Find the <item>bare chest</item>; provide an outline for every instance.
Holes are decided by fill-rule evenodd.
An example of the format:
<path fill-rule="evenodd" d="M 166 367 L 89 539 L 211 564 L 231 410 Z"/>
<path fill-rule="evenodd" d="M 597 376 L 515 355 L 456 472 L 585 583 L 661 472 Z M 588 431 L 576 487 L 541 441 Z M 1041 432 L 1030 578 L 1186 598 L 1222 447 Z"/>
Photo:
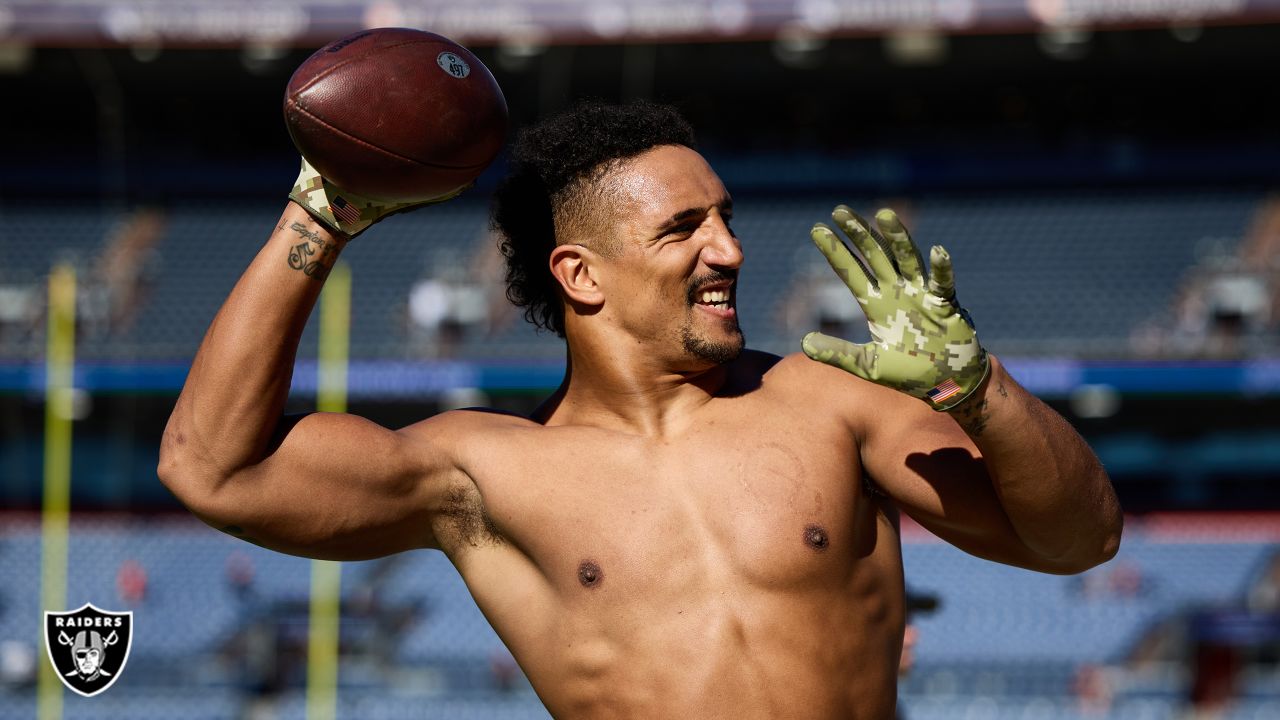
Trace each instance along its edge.
<path fill-rule="evenodd" d="M 668 442 L 597 432 L 551 432 L 521 457 L 519 480 L 486 495 L 485 505 L 497 526 L 524 550 L 553 585 L 567 591 L 671 593 L 684 596 L 700 587 L 756 587 L 773 591 L 842 584 L 875 532 L 853 439 L 844 433 L 804 427 L 784 419 L 745 416 L 715 418 Z"/>

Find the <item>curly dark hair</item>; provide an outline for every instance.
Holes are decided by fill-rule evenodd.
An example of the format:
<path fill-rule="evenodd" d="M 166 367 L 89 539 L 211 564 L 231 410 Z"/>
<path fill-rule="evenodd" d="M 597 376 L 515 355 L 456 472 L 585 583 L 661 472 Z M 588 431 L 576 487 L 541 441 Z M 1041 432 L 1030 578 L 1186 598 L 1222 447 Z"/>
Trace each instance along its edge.
<path fill-rule="evenodd" d="M 499 248 L 506 260 L 507 298 L 523 310 L 525 318 L 539 328 L 550 330 L 564 338 L 564 310 L 556 283 L 547 266 L 548 257 L 559 241 L 556 228 L 582 219 L 592 212 L 585 204 L 595 184 L 620 163 L 660 145 L 695 146 L 693 129 L 674 107 L 646 102 L 612 105 L 589 101 L 523 130 L 514 143 L 511 169 L 494 194 L 491 217 L 492 226 L 499 236 Z"/>

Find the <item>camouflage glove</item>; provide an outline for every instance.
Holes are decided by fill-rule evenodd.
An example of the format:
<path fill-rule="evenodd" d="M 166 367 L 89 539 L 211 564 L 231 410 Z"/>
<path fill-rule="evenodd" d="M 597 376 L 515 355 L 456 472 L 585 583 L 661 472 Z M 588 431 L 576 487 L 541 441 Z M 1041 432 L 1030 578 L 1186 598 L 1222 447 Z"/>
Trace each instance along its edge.
<path fill-rule="evenodd" d="M 467 185 L 443 196 L 420 202 L 400 203 L 367 198 L 345 191 L 326 180 L 303 157 L 301 171 L 288 197 L 300 205 L 320 223 L 339 233 L 354 237 L 376 222 L 390 215 L 425 205 L 443 202 L 452 199 L 471 187 Z"/>
<path fill-rule="evenodd" d="M 931 273 L 926 277 L 919 251 L 894 212 L 884 208 L 876 214 L 879 235 L 849 208 L 841 204 L 832 213 L 833 220 L 850 238 L 866 263 L 859 259 L 831 229 L 820 223 L 811 230 L 811 238 L 860 304 L 868 320 L 873 342 L 859 345 L 817 333 L 807 334 L 801 346 L 808 357 L 838 367 L 860 377 L 927 401 L 936 410 L 951 410 L 980 386 L 990 370 L 987 355 L 979 344 L 969 315 L 957 304 L 950 255 L 940 246 L 932 246 L 930 259 Z"/>

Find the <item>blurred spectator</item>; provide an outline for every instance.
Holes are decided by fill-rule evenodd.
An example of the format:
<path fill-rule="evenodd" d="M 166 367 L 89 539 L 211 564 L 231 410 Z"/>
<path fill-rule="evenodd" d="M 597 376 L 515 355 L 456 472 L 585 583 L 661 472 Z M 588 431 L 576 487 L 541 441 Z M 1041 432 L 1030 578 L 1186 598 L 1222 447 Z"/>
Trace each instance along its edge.
<path fill-rule="evenodd" d="M 286 678 L 290 668 L 281 647 L 282 643 L 275 620 L 270 613 L 261 613 L 241 629 L 223 649 L 226 658 L 236 674 L 239 685 L 249 698 L 260 698 L 278 694 L 286 685 Z"/>
<path fill-rule="evenodd" d="M 159 255 L 156 248 L 163 234 L 165 223 L 163 214 L 154 210 L 140 210 L 125 217 L 105 238 L 101 253 L 80 276 L 77 295 L 77 324 L 82 335 L 89 338 L 100 338 L 126 330 L 130 327 L 158 271 Z"/>
<path fill-rule="evenodd" d="M 418 352 L 440 357 L 450 357 L 459 343 L 469 336 L 488 331 L 490 314 L 488 287 L 469 268 L 459 252 L 442 249 L 432 257 L 428 270 L 411 288 L 407 301 L 410 338 Z"/>
<path fill-rule="evenodd" d="M 31 332 L 39 322 L 43 312 L 44 299 L 40 291 L 41 287 L 33 284 L 11 283 L 0 280 L 0 344 L 15 346 Z"/>
<path fill-rule="evenodd" d="M 914 650 L 918 640 L 919 632 L 913 620 L 920 615 L 933 613 L 939 607 L 939 598 L 935 595 L 912 592 L 909 588 L 906 592 L 906 618 L 903 643 L 899 666 L 899 675 L 905 677 L 913 667 L 915 662 Z"/>
<path fill-rule="evenodd" d="M 1122 559 L 1071 578 L 1070 587 L 1087 600 L 1133 599 L 1146 594 L 1149 590 L 1150 581 L 1137 563 Z"/>
<path fill-rule="evenodd" d="M 509 651 L 505 647 L 495 649 L 490 655 L 490 669 L 495 687 L 502 692 L 509 692 L 515 689 L 518 680 L 521 674 L 518 665 Z"/>
<path fill-rule="evenodd" d="M 230 592 L 239 602 L 242 609 L 248 605 L 253 598 L 255 571 L 251 558 L 246 554 L 237 550 L 228 555 L 225 566 L 225 575 Z"/>
<path fill-rule="evenodd" d="M 798 261 L 804 264 L 793 273 L 794 280 L 780 307 L 780 324 L 785 335 L 797 335 L 814 331 L 856 342 L 864 342 L 869 339 L 865 317 L 850 291 L 833 272 L 824 257 L 815 251 L 809 251 Z"/>
<path fill-rule="evenodd" d="M 1173 328 L 1160 328 L 1158 321 L 1135 330 L 1134 348 L 1146 355 L 1169 355 L 1220 358 L 1236 358 L 1247 354 L 1266 333 L 1272 317 L 1270 281 L 1267 274 L 1246 269 L 1238 257 L 1215 254 L 1202 260 L 1187 272 L 1190 278 L 1185 284 L 1176 302 Z"/>
<path fill-rule="evenodd" d="M 1248 592 L 1247 603 L 1249 610 L 1256 613 L 1280 613 L 1280 552 L 1273 554 L 1261 575 Z"/>
<path fill-rule="evenodd" d="M 906 614 L 903 641 L 898 670 L 899 677 L 904 678 L 910 673 L 915 664 L 915 650 L 919 636 L 919 631 L 913 620 L 917 615 L 933 613 L 939 607 L 939 598 L 935 595 L 912 592 L 908 587 L 905 596 Z M 898 720 L 902 720 L 906 717 L 900 702 L 897 713 Z"/>
<path fill-rule="evenodd" d="M 1139 565 L 1131 560 L 1122 560 L 1108 565 L 1109 573 L 1109 589 L 1112 596 L 1119 598 L 1134 598 L 1144 594 L 1146 587 L 1146 579 Z"/>
<path fill-rule="evenodd" d="M 1192 679 L 1189 697 L 1194 716 L 1198 720 L 1223 716 L 1235 695 L 1243 662 L 1241 650 L 1232 643 L 1224 642 L 1212 637 L 1195 637 L 1191 659 Z"/>
<path fill-rule="evenodd" d="M 0 642 L 0 687 L 11 687 L 18 688 L 32 685 L 35 681 L 37 669 L 36 654 L 34 648 L 27 643 L 16 640 L 5 640 Z"/>
<path fill-rule="evenodd" d="M 1207 355 L 1232 357 L 1242 355 L 1242 343 L 1248 338 L 1264 331 L 1270 319 L 1270 297 L 1265 276 L 1232 264 L 1204 281 L 1202 290 L 1204 319 L 1195 320 L 1205 325 L 1204 347 Z"/>
<path fill-rule="evenodd" d="M 804 247 L 795 257 L 792 283 L 780 305 L 777 321 L 784 335 L 796 337 L 813 330 L 860 344 L 871 340 L 865 316 L 849 289 L 833 271 L 824 256 L 811 247 Z M 880 202 L 877 206 L 894 208 L 905 226 L 911 228 L 912 219 L 907 199 L 896 198 Z M 874 219 L 870 219 L 871 227 L 876 228 Z"/>
<path fill-rule="evenodd" d="M 1110 712 L 1114 695 L 1114 690 L 1109 670 L 1104 666 L 1092 664 L 1084 664 L 1078 668 L 1073 684 L 1073 688 L 1077 701 L 1077 706 L 1081 714 L 1087 716 L 1105 716 Z"/>
<path fill-rule="evenodd" d="M 1236 358 L 1274 351 L 1277 347 L 1275 330 L 1280 319 L 1280 198 L 1271 198 L 1260 206 L 1245 237 L 1237 244 L 1234 239 L 1206 238 L 1200 242 L 1199 259 L 1185 274 L 1186 278 L 1174 304 L 1172 320 L 1154 320 L 1136 329 L 1133 335 L 1133 349 L 1144 355 L 1186 355 L 1215 358 Z"/>
<path fill-rule="evenodd" d="M 148 583 L 147 573 L 140 563 L 132 559 L 127 559 L 120 566 L 117 573 L 116 582 L 118 595 L 121 601 L 127 605 L 133 606 L 140 605 L 146 598 Z"/>

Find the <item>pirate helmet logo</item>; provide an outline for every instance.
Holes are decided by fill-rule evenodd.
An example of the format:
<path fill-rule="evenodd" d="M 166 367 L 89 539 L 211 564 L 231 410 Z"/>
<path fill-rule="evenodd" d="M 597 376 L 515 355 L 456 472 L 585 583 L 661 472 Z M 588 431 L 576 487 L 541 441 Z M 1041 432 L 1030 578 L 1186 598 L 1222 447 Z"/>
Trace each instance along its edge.
<path fill-rule="evenodd" d="M 88 603 L 78 609 L 67 612 L 45 612 L 45 644 L 52 664 L 63 683 L 71 690 L 85 697 L 97 695 L 115 683 L 126 664 L 131 646 L 132 628 L 132 612 L 119 612 L 103 611 Z"/>

